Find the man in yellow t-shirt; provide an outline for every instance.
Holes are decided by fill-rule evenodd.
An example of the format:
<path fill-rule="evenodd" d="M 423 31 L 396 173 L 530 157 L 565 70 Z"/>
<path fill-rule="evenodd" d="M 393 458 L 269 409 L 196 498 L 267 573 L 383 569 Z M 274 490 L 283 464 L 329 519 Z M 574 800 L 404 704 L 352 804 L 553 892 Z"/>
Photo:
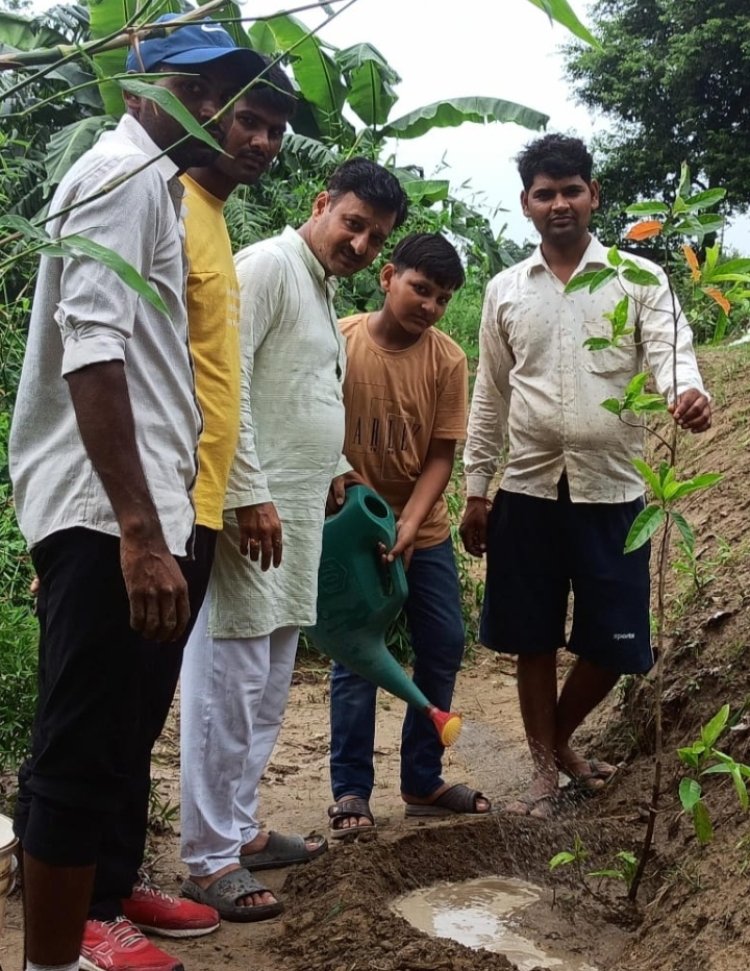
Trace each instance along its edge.
<path fill-rule="evenodd" d="M 183 177 L 185 209 L 186 250 L 189 263 L 187 294 L 190 345 L 195 367 L 196 388 L 204 423 L 198 447 L 199 470 L 193 495 L 197 525 L 218 531 L 222 529 L 224 500 L 229 471 L 237 444 L 239 429 L 240 372 L 239 329 L 239 291 L 230 242 L 223 214 L 226 200 L 239 184 L 254 185 L 267 170 L 280 151 L 284 131 L 295 110 L 296 98 L 285 72 L 274 64 L 235 106 L 234 121 L 223 147 L 227 155 L 219 157 L 211 167 L 189 169 Z"/>
<path fill-rule="evenodd" d="M 464 438 L 467 406 L 467 363 L 463 350 L 435 325 L 443 315 L 454 291 L 464 283 L 464 272 L 456 249 L 439 234 L 414 234 L 401 241 L 380 274 L 385 300 L 381 310 L 344 319 L 339 323 L 347 344 L 347 368 L 344 389 L 346 415 L 345 456 L 355 471 L 392 505 L 397 518 L 397 539 L 387 558 L 404 557 L 410 593 L 405 607 L 415 659 L 414 680 L 435 705 L 448 711 L 464 647 L 464 633 L 458 580 L 444 492 L 452 473 L 456 441 Z M 369 803 L 374 781 L 373 761 L 376 687 L 336 662 L 331 679 L 331 779 L 335 803 L 329 809 L 331 835 L 334 839 L 359 835 L 375 826 Z M 441 777 L 442 746 L 428 718 L 410 708 L 404 722 L 401 750 L 401 790 L 408 817 L 488 812 L 491 806 L 481 793 L 464 785 L 448 785 Z"/>

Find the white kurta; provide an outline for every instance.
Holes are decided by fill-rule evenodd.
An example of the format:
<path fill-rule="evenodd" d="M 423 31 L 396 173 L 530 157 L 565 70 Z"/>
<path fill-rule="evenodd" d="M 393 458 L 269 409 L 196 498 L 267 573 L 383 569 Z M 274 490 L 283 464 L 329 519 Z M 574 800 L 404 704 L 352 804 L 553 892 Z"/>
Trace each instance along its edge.
<path fill-rule="evenodd" d="M 344 435 L 343 381 L 346 356 L 332 302 L 334 285 L 300 235 L 289 227 L 281 235 L 253 245 L 238 253 L 235 259 L 240 286 L 240 327 L 242 350 L 242 384 L 239 446 L 231 469 L 225 508 L 224 529 L 219 536 L 210 589 L 209 635 L 221 638 L 262 637 L 281 627 L 314 625 L 325 500 L 333 476 L 339 471 Z M 283 556 L 281 566 L 262 572 L 259 565 L 240 555 L 235 508 L 271 501 L 275 504 L 283 529 Z"/>

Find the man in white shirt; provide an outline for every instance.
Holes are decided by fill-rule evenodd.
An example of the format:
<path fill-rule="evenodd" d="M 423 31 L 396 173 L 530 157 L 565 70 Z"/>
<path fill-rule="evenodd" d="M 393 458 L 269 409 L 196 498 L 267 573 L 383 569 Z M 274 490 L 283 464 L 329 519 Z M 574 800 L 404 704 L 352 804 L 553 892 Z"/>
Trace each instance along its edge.
<path fill-rule="evenodd" d="M 152 285 L 168 309 L 166 316 L 141 298 L 101 261 L 42 257 L 10 443 L 11 469 L 18 517 L 39 578 L 40 680 L 31 756 L 22 768 L 15 827 L 23 845 L 27 969 L 66 969 L 93 968 L 175 971 L 181 964 L 151 944 L 125 915 L 145 846 L 151 749 L 166 716 L 177 679 L 184 639 L 205 591 L 213 548 L 195 529 L 191 496 L 200 423 L 187 341 L 179 170 L 209 162 L 216 153 L 148 99 L 126 94 L 127 115 L 67 172 L 51 203 L 50 235 L 80 234 L 116 251 Z M 167 72 L 161 81 L 214 136 L 222 140 L 232 115 L 217 118 L 234 94 L 265 66 L 256 53 L 239 49 L 219 24 L 204 20 L 144 41 L 129 56 L 128 69 Z M 206 916 L 217 927 L 217 914 L 204 908 L 187 915 L 204 934 Z M 154 893 L 168 909 L 182 904 Z"/>
<path fill-rule="evenodd" d="M 282 905 L 260 885 L 253 871 L 303 862 L 325 850 L 325 842 L 263 832 L 257 819 L 258 785 L 277 738 L 287 699 L 300 627 L 314 624 L 325 502 L 333 477 L 350 467 L 340 463 L 344 436 L 343 386 L 346 353 L 333 304 L 336 276 L 350 276 L 374 262 L 392 230 L 404 221 L 407 203 L 397 179 L 380 166 L 362 157 L 343 162 L 314 202 L 311 217 L 298 231 L 288 226 L 281 235 L 246 248 L 235 257 L 239 280 L 242 363 L 240 434 L 225 501 L 225 517 L 206 601 L 187 646 L 181 691 L 182 817 L 182 856 L 191 874 L 182 887 L 183 895 L 215 907 L 227 921 L 256 921 L 279 914 Z"/>
<path fill-rule="evenodd" d="M 593 352 L 583 345 L 589 337 L 610 337 L 611 327 L 606 317 L 626 293 L 616 278 L 596 291 L 563 292 L 576 273 L 606 266 L 607 251 L 588 231 L 591 214 L 599 205 L 599 184 L 591 178 L 592 159 L 581 140 L 549 134 L 527 146 L 518 159 L 523 186 L 521 205 L 542 238 L 533 256 L 496 276 L 487 287 L 480 331 L 480 362 L 471 408 L 465 454 L 468 501 L 460 531 L 467 551 L 478 557 L 487 551 L 487 580 L 481 627 L 481 642 L 500 652 L 517 654 L 519 702 L 535 771 L 528 791 L 507 808 L 516 813 L 547 819 L 557 811 L 558 773 L 562 770 L 582 792 L 594 793 L 610 780 L 616 768 L 573 751 L 569 743 L 573 732 L 610 691 L 622 673 L 643 673 L 653 665 L 649 625 L 649 548 L 625 555 L 622 551 L 629 527 L 643 506 L 643 484 L 630 459 L 643 454 L 644 432 L 600 407 L 605 398 L 620 397 L 629 379 L 648 366 L 678 425 L 697 433 L 710 426 L 710 407 L 695 360 L 690 329 L 679 308 L 676 339 L 672 298 L 663 271 L 648 261 L 636 260 L 660 279 L 659 287 L 628 286 L 630 324 L 636 331 L 631 344 Z M 571 587 L 575 598 L 573 625 L 567 647 L 577 658 L 557 698 L 556 651 L 564 644 L 567 601 Z M 509 455 L 494 503 L 486 499 L 497 465 L 506 419 Z M 673 388 L 673 344 L 678 384 Z"/>

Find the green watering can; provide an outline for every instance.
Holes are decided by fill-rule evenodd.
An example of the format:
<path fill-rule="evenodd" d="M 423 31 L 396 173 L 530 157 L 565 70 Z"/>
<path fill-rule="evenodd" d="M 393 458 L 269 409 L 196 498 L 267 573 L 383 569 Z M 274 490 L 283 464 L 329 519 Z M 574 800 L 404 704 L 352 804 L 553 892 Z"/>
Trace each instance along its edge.
<path fill-rule="evenodd" d="M 305 631 L 317 649 L 357 674 L 390 692 L 426 714 L 432 721 L 444 746 L 451 745 L 457 738 L 461 729 L 461 715 L 441 711 L 431 704 L 385 647 L 385 633 L 402 608 L 409 592 L 401 558 L 392 563 L 383 563 L 379 543 L 389 550 L 395 544 L 396 526 L 392 508 L 375 492 L 362 484 L 347 488 L 344 506 L 325 521 L 318 583 L 317 624 Z"/>

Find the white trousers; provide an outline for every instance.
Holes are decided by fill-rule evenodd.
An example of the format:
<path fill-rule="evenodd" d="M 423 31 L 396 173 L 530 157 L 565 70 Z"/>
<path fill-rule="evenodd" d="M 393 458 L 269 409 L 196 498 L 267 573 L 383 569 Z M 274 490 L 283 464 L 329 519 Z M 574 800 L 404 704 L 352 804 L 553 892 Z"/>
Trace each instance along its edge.
<path fill-rule="evenodd" d="M 284 626 L 263 637 L 239 639 L 218 639 L 207 635 L 208 605 L 205 601 L 185 649 L 181 678 L 181 855 L 192 876 L 209 876 L 228 864 L 238 862 L 241 846 L 254 838 L 261 829 L 257 819 L 259 784 L 278 737 L 289 694 L 300 628 Z"/>

